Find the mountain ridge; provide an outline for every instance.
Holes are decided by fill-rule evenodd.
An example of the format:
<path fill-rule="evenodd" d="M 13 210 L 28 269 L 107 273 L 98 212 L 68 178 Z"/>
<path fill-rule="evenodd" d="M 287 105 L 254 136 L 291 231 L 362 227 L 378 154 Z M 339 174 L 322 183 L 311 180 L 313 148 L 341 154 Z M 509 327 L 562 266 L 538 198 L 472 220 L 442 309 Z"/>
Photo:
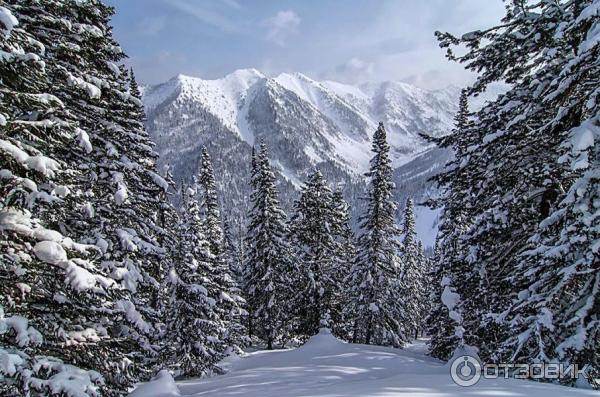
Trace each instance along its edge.
<path fill-rule="evenodd" d="M 439 152 L 431 152 L 432 146 L 421 138 L 420 134 L 439 136 L 451 132 L 460 89 L 453 86 L 438 90 L 425 90 L 403 82 L 392 81 L 355 86 L 329 80 L 319 81 L 300 73 L 284 73 L 271 77 L 253 68 L 237 70 L 221 78 L 208 80 L 180 74 L 163 83 L 143 88 L 143 98 L 147 115 L 147 128 L 160 153 L 159 165 L 170 165 L 177 180 L 187 181 L 198 171 L 199 151 L 205 144 L 216 159 L 215 168 L 220 178 L 220 188 L 224 206 L 233 217 L 243 219 L 249 193 L 247 183 L 252 146 L 263 141 L 269 146 L 271 160 L 277 175 L 284 205 L 290 209 L 301 183 L 312 170 L 319 168 L 334 186 L 344 186 L 345 198 L 351 203 L 355 215 L 360 213 L 366 180 L 364 174 L 368 169 L 371 156 L 371 137 L 381 120 L 386 127 L 394 168 L 398 169 L 412 162 L 428 170 L 427 177 L 440 167 L 440 161 L 435 161 Z M 422 174 L 415 175 L 408 187 L 401 179 L 407 172 L 397 173 L 396 185 L 405 187 L 396 196 L 401 208 L 408 196 L 418 201 L 433 189 Z M 429 226 L 421 226 L 419 230 L 431 230 L 431 235 L 435 235 L 435 216 L 427 216 Z M 426 163 L 414 160 L 425 154 Z M 432 237 L 427 235 L 426 245 L 433 244 Z"/>

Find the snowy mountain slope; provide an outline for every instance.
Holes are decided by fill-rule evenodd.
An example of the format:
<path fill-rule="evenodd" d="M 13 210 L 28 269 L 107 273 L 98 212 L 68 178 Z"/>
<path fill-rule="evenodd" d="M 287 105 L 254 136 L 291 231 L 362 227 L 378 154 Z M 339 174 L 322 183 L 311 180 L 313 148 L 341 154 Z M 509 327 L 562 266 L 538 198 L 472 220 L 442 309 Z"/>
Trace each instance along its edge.
<path fill-rule="evenodd" d="M 396 192 L 395 199 L 399 204 L 400 210 L 403 210 L 407 199 L 413 197 L 417 233 L 426 247 L 433 247 L 435 243 L 435 238 L 437 234 L 438 219 L 440 211 L 436 209 L 433 210 L 424 205 L 424 201 L 435 194 L 435 189 L 430 180 L 444 165 L 451 155 L 450 151 L 444 149 L 434 148 L 429 148 L 418 155 L 412 160 L 407 163 L 402 165 L 394 170 L 394 178 L 396 185 Z"/>
<path fill-rule="evenodd" d="M 242 358 L 227 359 L 228 373 L 222 376 L 184 381 L 175 383 L 168 373 L 162 372 L 158 379 L 143 385 L 133 392 L 129 397 L 163 397 L 186 396 L 221 397 L 225 396 L 268 397 L 296 397 L 319 396 L 354 397 L 385 396 L 390 397 L 422 397 L 471 395 L 476 396 L 554 397 L 567 395 L 580 396 L 598 395 L 595 391 L 572 388 L 523 380 L 507 379 L 488 380 L 483 378 L 474 386 L 462 387 L 453 383 L 448 366 L 440 361 L 424 355 L 425 345 L 422 340 L 403 349 L 396 349 L 370 345 L 350 344 L 339 341 L 326 330 L 322 330 L 319 334 L 313 337 L 304 345 L 294 350 L 257 351 Z"/>
<path fill-rule="evenodd" d="M 227 127 L 238 133 L 240 137 L 253 145 L 252 136 L 242 129 L 239 122 L 245 118 L 243 105 L 250 88 L 258 81 L 266 77 L 254 69 L 244 69 L 236 71 L 222 79 L 216 80 L 203 80 L 183 75 L 179 75 L 173 78 L 166 83 L 145 90 L 144 99 L 147 111 L 151 111 L 175 93 L 180 101 L 188 101 L 202 104 L 206 110 L 215 116 Z"/>
<path fill-rule="evenodd" d="M 205 144 L 213 156 L 224 203 L 231 217 L 240 218 L 245 213 L 249 191 L 247 184 L 252 144 L 263 141 L 269 146 L 271 160 L 276 167 L 284 204 L 289 208 L 301 183 L 309 172 L 318 167 L 332 184 L 345 186 L 344 191 L 356 214 L 361 211 L 359 198 L 363 195 L 365 183 L 363 175 L 368 168 L 371 155 L 370 139 L 379 121 L 386 123 L 394 165 L 400 168 L 429 148 L 418 134 L 440 135 L 450 131 L 460 89 L 454 87 L 430 92 L 404 83 L 391 82 L 355 87 L 331 81 L 320 82 L 298 73 L 287 73 L 271 78 L 254 69 L 241 69 L 215 81 L 179 75 L 162 84 L 145 88 L 143 97 L 147 113 L 147 128 L 157 145 L 161 165 L 172 165 L 176 180 L 188 180 L 197 172 L 200 147 Z M 417 203 L 427 188 L 409 189 L 399 195 L 400 201 L 414 192 Z M 428 225 L 420 229 L 430 231 L 431 221 L 427 220 Z M 441 164 L 429 156 L 432 166 Z M 406 185 L 397 178 L 398 185 Z"/>
<path fill-rule="evenodd" d="M 457 109 L 455 100 L 449 95 L 440 95 L 440 91 L 426 91 L 402 82 L 385 82 L 380 84 L 363 86 L 363 89 L 373 98 L 370 107 L 370 111 L 377 120 L 383 121 L 387 128 L 395 133 L 389 135 L 390 145 L 396 150 L 396 166 L 411 160 L 413 154 L 422 150 L 424 145 L 418 134 L 423 133 L 434 136 L 438 136 L 448 133 L 453 123 L 453 118 Z M 456 88 L 454 98 L 458 97 L 460 90 Z"/>
<path fill-rule="evenodd" d="M 299 73 L 283 74 L 269 79 L 255 69 L 242 69 L 216 80 L 206 80 L 180 75 L 163 84 L 146 88 L 143 96 L 149 114 L 175 95 L 180 102 L 187 101 L 195 103 L 218 118 L 226 128 L 238 133 L 243 140 L 250 144 L 254 144 L 254 133 L 247 125 L 273 113 L 277 109 L 266 109 L 264 114 L 254 114 L 249 118 L 246 112 L 250 104 L 261 101 L 256 96 L 257 87 L 263 87 L 262 98 L 266 91 L 277 104 L 287 106 L 291 102 L 300 103 L 312 110 L 308 116 L 317 120 L 312 126 L 322 128 L 318 131 L 310 131 L 316 138 L 303 149 L 310 154 L 318 153 L 320 144 L 327 149 L 336 149 L 325 154 L 329 157 L 333 157 L 360 173 L 366 170 L 370 155 L 368 141 L 380 120 L 386 123 L 396 163 L 400 164 L 409 160 L 411 155 L 423 149 L 424 143 L 417 134 L 426 133 L 437 135 L 447 132 L 456 108 L 457 87 L 452 89 L 454 95 L 441 95 L 434 91 L 426 91 L 404 83 L 392 82 L 354 87 L 329 81 L 319 82 Z M 323 161 L 321 157 L 313 156 L 316 162 Z"/>

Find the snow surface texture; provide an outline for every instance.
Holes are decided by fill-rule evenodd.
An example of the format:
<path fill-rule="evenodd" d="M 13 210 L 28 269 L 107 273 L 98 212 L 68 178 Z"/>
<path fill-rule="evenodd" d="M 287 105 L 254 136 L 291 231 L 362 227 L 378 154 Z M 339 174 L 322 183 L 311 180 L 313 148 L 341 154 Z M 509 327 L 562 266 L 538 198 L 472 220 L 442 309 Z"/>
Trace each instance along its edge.
<path fill-rule="evenodd" d="M 529 397 L 598 396 L 597 392 L 529 381 L 508 379 L 488 380 L 482 379 L 474 386 L 465 388 L 454 384 L 450 376 L 448 365 L 424 355 L 426 347 L 422 340 L 402 350 L 383 347 L 343 343 L 332 336 L 327 329 L 313 337 L 303 346 L 295 350 L 261 351 L 249 354 L 245 357 L 229 359 L 226 364 L 229 371 L 226 375 L 203 379 L 177 382 L 164 370 L 153 381 L 140 386 L 129 397 L 163 397 L 186 396 L 218 397 L 233 396 L 258 397 L 326 397 L 364 397 L 375 396 L 398 397 L 494 396 Z"/>

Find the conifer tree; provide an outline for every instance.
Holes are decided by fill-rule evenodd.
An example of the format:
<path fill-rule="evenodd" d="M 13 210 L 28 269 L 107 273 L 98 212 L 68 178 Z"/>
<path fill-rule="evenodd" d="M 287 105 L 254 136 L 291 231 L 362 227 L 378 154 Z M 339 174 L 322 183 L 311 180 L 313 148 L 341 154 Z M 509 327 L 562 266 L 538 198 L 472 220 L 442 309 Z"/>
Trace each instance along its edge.
<path fill-rule="evenodd" d="M 358 258 L 353 270 L 351 306 L 354 316 L 355 326 L 353 340 L 385 345 L 401 346 L 408 340 L 407 317 L 401 305 L 403 287 L 400 280 L 402 266 L 400 262 L 398 237 L 400 233 L 395 221 L 396 205 L 393 200 L 392 168 L 389 153 L 390 147 L 386 140 L 386 130 L 381 122 L 373 137 L 372 149 L 375 154 L 371 161 L 370 171 L 366 175 L 370 180 L 367 213 L 360 219 L 362 232 L 358 241 Z"/>
<path fill-rule="evenodd" d="M 406 203 L 404 213 L 403 237 L 401 254 L 403 266 L 402 273 L 402 281 L 403 287 L 401 304 L 408 322 L 405 327 L 411 336 L 418 337 L 422 320 L 423 304 L 425 297 L 424 283 L 425 279 L 425 265 L 422 254 L 419 248 L 419 242 L 416 235 L 415 226 L 414 212 L 412 199 L 408 198 Z"/>
<path fill-rule="evenodd" d="M 422 264 L 421 277 L 422 286 L 420 308 L 421 312 L 419 318 L 419 332 L 422 336 L 427 334 L 427 329 L 426 320 L 432 308 L 431 293 L 433 289 L 432 280 L 432 273 L 433 259 L 427 255 L 422 243 L 419 239 L 417 248 L 419 257 L 418 261 Z"/>
<path fill-rule="evenodd" d="M 209 238 L 212 255 L 222 255 L 223 251 L 223 230 L 221 224 L 221 216 L 220 212 L 215 178 L 211 160 L 207 148 L 203 146 L 201 157 L 201 166 L 199 178 L 199 182 L 203 191 L 201 208 L 204 221 L 204 228 Z"/>
<path fill-rule="evenodd" d="M 291 310 L 289 306 L 289 295 L 290 278 L 293 273 L 291 259 L 291 250 L 287 241 L 288 231 L 285 213 L 280 209 L 275 182 L 275 176 L 270 167 L 266 145 L 262 143 L 259 154 L 253 157 L 253 169 L 251 182 L 254 188 L 251 199 L 252 205 L 246 241 L 248 248 L 244 273 L 245 278 L 244 289 L 251 319 L 252 332 L 264 340 L 267 344 L 267 349 L 272 349 L 275 342 L 286 334 L 289 319 L 288 314 Z"/>
<path fill-rule="evenodd" d="M 482 73 L 468 93 L 480 93 L 491 82 L 504 80 L 511 85 L 510 90 L 478 112 L 473 124 L 450 144 L 455 150 L 456 158 L 441 178 L 444 187 L 452 192 L 449 203 L 452 209 L 460 208 L 463 214 L 453 214 L 454 220 L 462 215 L 468 228 L 460 237 L 460 245 L 469 249 L 444 267 L 462 278 L 452 277 L 464 303 L 462 312 L 467 343 L 477 345 L 484 360 L 496 360 L 589 363 L 598 367 L 598 253 L 592 242 L 598 238 L 597 211 L 593 210 L 598 190 L 598 145 L 594 145 L 599 130 L 597 92 L 599 71 L 598 54 L 600 44 L 595 38 L 598 27 L 597 0 L 571 2 L 553 1 L 549 2 L 509 1 L 502 25 L 456 37 L 447 33 L 437 33 L 441 46 L 449 48 L 448 57 Z M 451 47 L 464 44 L 469 51 L 458 57 Z M 507 52 L 507 47 L 520 49 Z"/>
<path fill-rule="evenodd" d="M 242 290 L 243 296 L 247 303 L 246 308 L 248 314 L 246 317 L 246 326 L 249 338 L 256 336 L 255 332 L 253 306 L 250 302 L 250 295 L 254 295 L 254 287 L 251 282 L 252 278 L 254 277 L 255 271 L 254 263 L 247 260 L 245 256 L 242 269 Z M 258 198 L 258 192 L 260 172 L 259 162 L 255 147 L 253 145 L 251 153 L 250 176 L 249 184 L 252 190 L 251 201 L 256 198 Z M 248 218 L 249 220 L 257 216 L 254 205 L 251 205 L 249 209 Z M 244 245 L 249 248 L 248 241 L 248 234 L 247 232 L 244 242 Z"/>
<path fill-rule="evenodd" d="M 35 292 L 36 306 L 41 309 L 31 320 L 34 327 L 38 324 L 44 340 L 35 354 L 59 355 L 64 364 L 57 361 L 48 362 L 49 370 L 35 387 L 46 388 L 50 377 L 74 364 L 97 370 L 91 382 L 82 382 L 85 393 L 93 394 L 103 382 L 102 392 L 109 395 L 122 393 L 147 373 L 143 365 L 154 350 L 152 343 L 158 291 L 156 280 L 163 272 L 156 268 L 164 251 L 156 241 L 157 231 L 154 220 L 159 208 L 158 194 L 163 188 L 164 182 L 154 171 L 155 155 L 143 126 L 143 111 L 140 99 L 128 93 L 127 75 L 117 64 L 124 55 L 112 38 L 108 22 L 113 10 L 96 1 L 84 3 L 68 0 L 57 0 L 40 3 L 7 2 L 7 9 L 17 17 L 19 33 L 28 32 L 26 51 L 32 55 L 2 58 L 9 63 L 6 76 L 14 76 L 20 62 L 31 62 L 31 73 L 43 65 L 44 76 L 35 83 L 21 70 L 23 81 L 13 79 L 12 87 L 46 91 L 37 97 L 42 105 L 28 116 L 16 113 L 7 116 L 23 118 L 18 124 L 28 130 L 20 144 L 18 133 L 12 133 L 6 153 L 18 153 L 21 163 L 28 158 L 15 150 L 36 150 L 35 167 L 48 176 L 60 176 L 60 185 L 49 179 L 35 195 L 49 203 L 35 216 L 43 222 L 39 227 L 61 233 L 47 234 L 37 249 L 39 259 L 54 266 L 44 277 L 36 277 L 34 271 L 21 274 L 19 285 L 29 285 Z M 44 137 L 37 140 L 24 122 L 32 122 Z M 24 310 L 34 295 L 20 294 Z M 24 279 L 30 277 L 45 285 L 35 286 Z M 11 44 L 7 50 L 20 52 L 19 47 Z M 44 255 L 51 251 L 58 256 Z M 51 111 L 39 112 L 46 107 Z"/>
<path fill-rule="evenodd" d="M 175 293 L 173 310 L 177 311 L 174 320 L 167 328 L 167 339 L 170 346 L 166 351 L 166 359 L 169 366 L 177 376 L 184 377 L 198 376 L 218 370 L 216 363 L 222 359 L 223 343 L 220 337 L 223 333 L 223 326 L 216 307 L 217 302 L 213 296 L 215 286 L 209 277 L 213 274 L 212 263 L 213 256 L 210 251 L 210 244 L 203 231 L 203 225 L 197 195 L 198 187 L 196 183 L 184 189 L 184 208 L 181 216 L 182 222 L 180 229 L 180 248 L 183 253 L 183 259 L 178 265 L 174 279 Z"/>
<path fill-rule="evenodd" d="M 167 273 L 162 277 L 158 299 L 157 308 L 160 320 L 157 326 L 157 334 L 153 342 L 156 346 L 156 354 L 150 358 L 149 364 L 152 368 L 151 372 L 155 373 L 168 366 L 173 348 L 171 344 L 169 327 L 174 323 L 177 316 L 176 303 L 177 271 L 184 259 L 184 251 L 182 245 L 182 236 L 179 229 L 183 224 L 170 199 L 176 192 L 175 184 L 169 167 L 164 168 L 164 179 L 168 185 L 168 189 L 162 191 L 159 197 L 161 203 L 157 217 L 158 234 L 157 238 L 160 245 L 165 248 L 165 253 L 161 258 L 161 267 Z"/>
<path fill-rule="evenodd" d="M 223 249 L 225 254 L 225 259 L 228 264 L 230 271 L 230 273 L 238 286 L 241 286 L 243 282 L 243 262 L 244 249 L 243 244 L 240 244 L 241 230 L 237 229 L 237 233 L 232 229 L 235 229 L 231 220 L 225 219 L 223 223 L 224 245 Z M 240 235 L 236 239 L 236 234 Z"/>
<path fill-rule="evenodd" d="M 336 315 L 331 326 L 333 333 L 337 336 L 348 341 L 352 340 L 353 326 L 353 317 L 347 304 L 351 300 L 350 288 L 349 288 L 352 277 L 351 273 L 356 257 L 355 235 L 351 227 L 351 222 L 350 207 L 344 198 L 341 189 L 337 188 L 333 193 L 332 199 L 333 203 L 333 226 L 332 231 L 336 242 L 337 250 L 334 257 L 335 263 L 332 269 L 333 277 L 337 282 L 340 289 L 338 299 L 335 303 L 339 306 L 333 311 Z"/>
<path fill-rule="evenodd" d="M 105 378 L 86 363 L 78 360 L 67 351 L 67 341 L 91 339 L 87 352 L 105 357 L 109 354 L 99 345 L 109 337 L 100 331 L 103 316 L 94 310 L 111 302 L 110 290 L 116 283 L 91 261 L 98 255 L 95 247 L 78 243 L 64 236 L 53 216 L 54 211 L 68 211 L 70 206 L 61 206 L 73 188 L 74 177 L 78 172 L 68 158 L 73 153 L 85 154 L 73 140 L 78 125 L 70 120 L 68 110 L 60 99 L 51 94 L 52 84 L 44 48 L 25 21 L 28 8 L 8 3 L 0 6 L 0 77 L 0 230 L 0 353 L 4 369 L 0 371 L 0 395 L 47 395 L 51 389 L 57 393 L 91 395 L 107 390 Z M 76 376 L 81 380 L 77 386 L 69 390 L 66 385 L 58 383 L 58 378 Z M 73 346 L 72 350 L 81 352 L 81 347 Z"/>
<path fill-rule="evenodd" d="M 209 249 L 211 256 L 211 273 L 206 275 L 214 284 L 214 291 L 209 293 L 216 301 L 216 307 L 223 325 L 223 332 L 220 336 L 225 345 L 237 350 L 244 343 L 242 339 L 244 332 L 241 321 L 243 300 L 240 295 L 239 288 L 231 272 L 230 265 L 226 259 L 224 234 L 221 222 L 221 217 L 214 173 L 209 153 L 203 146 L 200 175 L 198 181 L 203 191 L 201 203 L 203 229 L 209 244 Z"/>
<path fill-rule="evenodd" d="M 442 187 L 440 196 L 431 203 L 437 207 L 442 209 L 436 242 L 434 262 L 430 271 L 430 279 L 432 284 L 430 312 L 426 320 L 427 333 L 430 337 L 429 346 L 429 352 L 432 356 L 445 360 L 450 359 L 457 348 L 462 348 L 463 335 L 462 320 L 460 325 L 454 320 L 459 317 L 452 313 L 457 305 L 462 305 L 457 301 L 450 309 L 442 299 L 442 294 L 456 293 L 451 284 L 453 278 L 466 286 L 469 279 L 469 286 L 464 289 L 475 288 L 476 279 L 469 277 L 470 272 L 469 267 L 463 260 L 464 248 L 462 248 L 460 237 L 467 229 L 465 210 L 462 206 L 461 201 L 464 197 L 465 186 L 450 186 L 444 181 L 445 176 L 443 173 L 435 178 Z M 454 127 L 451 133 L 439 139 L 433 139 L 439 146 L 452 148 L 458 159 L 467 152 L 467 141 L 472 123 L 468 106 L 468 90 L 462 90 L 459 100 L 458 111 L 454 119 Z M 456 159 L 447 164 L 447 168 L 457 166 Z"/>
<path fill-rule="evenodd" d="M 141 92 L 135 76 L 133 68 L 130 68 L 129 73 L 129 94 L 133 96 L 135 98 L 141 100 Z"/>
<path fill-rule="evenodd" d="M 346 261 L 347 237 L 344 221 L 347 214 L 339 197 L 334 202 L 334 195 L 320 171 L 315 171 L 308 179 L 302 190 L 300 197 L 295 204 L 295 212 L 291 222 L 291 242 L 295 249 L 300 269 L 296 308 L 299 321 L 297 332 L 304 337 L 316 334 L 320 327 L 341 323 L 343 281 L 349 268 Z"/>
<path fill-rule="evenodd" d="M 51 138 L 53 144 L 44 144 L 44 153 L 53 156 L 64 171 L 62 187 L 56 186 L 60 200 L 52 200 L 39 215 L 45 218 L 46 226 L 60 232 L 75 251 L 80 251 L 81 260 L 70 261 L 68 272 L 74 281 L 64 285 L 61 271 L 40 281 L 48 284 L 48 288 L 36 288 L 52 309 L 42 311 L 38 318 L 31 320 L 52 328 L 39 353 L 51 355 L 60 352 L 65 365 L 76 363 L 98 371 L 104 379 L 103 393 L 110 395 L 124 393 L 133 383 L 151 376 L 151 366 L 147 365 L 157 353 L 157 338 L 160 332 L 161 285 L 166 274 L 167 254 L 159 242 L 164 231 L 157 223 L 168 183 L 155 172 L 156 155 L 144 126 L 143 108 L 134 79 L 118 64 L 124 55 L 113 37 L 108 23 L 113 10 L 97 1 L 52 0 L 43 2 L 6 2 L 19 19 L 19 27 L 30 34 L 29 45 L 44 58 L 30 61 L 44 61 L 46 92 L 41 98 L 57 111 L 63 108 L 63 117 L 52 117 L 60 133 Z M 51 183 L 44 186 L 55 189 Z"/>

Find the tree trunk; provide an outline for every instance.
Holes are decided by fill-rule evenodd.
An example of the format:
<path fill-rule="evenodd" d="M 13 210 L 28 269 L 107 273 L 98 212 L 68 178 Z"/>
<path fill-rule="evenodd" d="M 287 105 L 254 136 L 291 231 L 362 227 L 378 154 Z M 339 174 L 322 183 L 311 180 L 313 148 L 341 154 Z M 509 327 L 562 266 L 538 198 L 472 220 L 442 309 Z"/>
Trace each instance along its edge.
<path fill-rule="evenodd" d="M 369 319 L 368 321 L 366 333 L 365 344 L 369 345 L 371 341 L 372 327 L 372 317 L 373 316 L 369 315 Z"/>

